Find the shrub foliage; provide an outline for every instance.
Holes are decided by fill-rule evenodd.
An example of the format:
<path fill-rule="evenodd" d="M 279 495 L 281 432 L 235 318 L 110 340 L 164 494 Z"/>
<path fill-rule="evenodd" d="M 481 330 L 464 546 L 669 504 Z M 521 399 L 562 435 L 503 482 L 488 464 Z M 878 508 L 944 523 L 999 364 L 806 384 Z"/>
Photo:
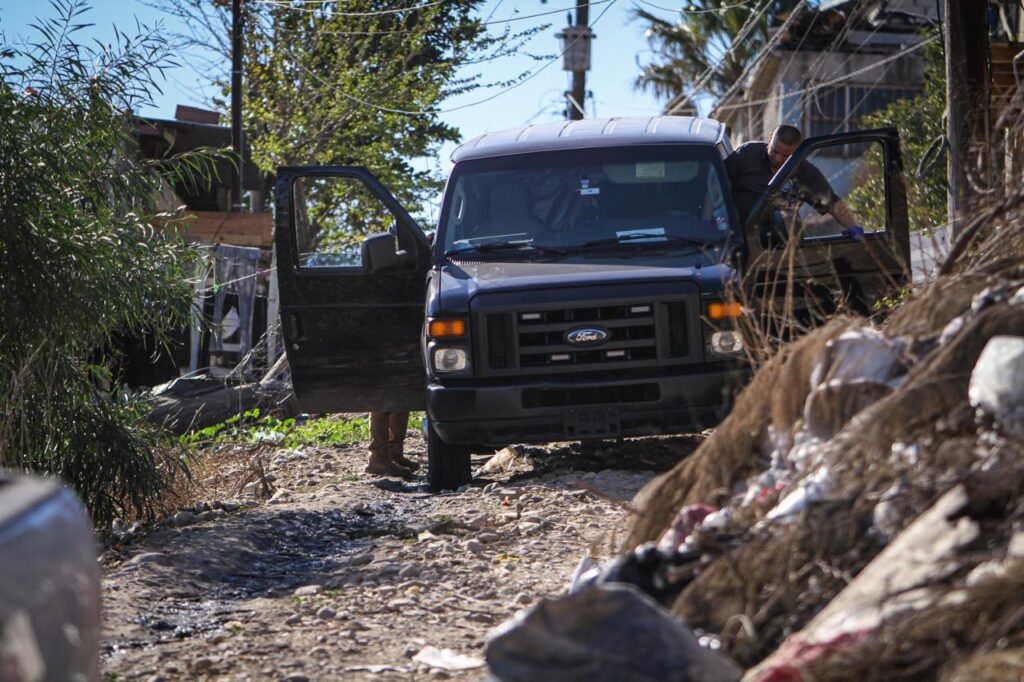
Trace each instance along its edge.
<path fill-rule="evenodd" d="M 137 410 L 114 390 L 108 369 L 98 359 L 117 336 L 155 333 L 158 339 L 185 320 L 191 295 L 193 253 L 183 243 L 154 229 L 160 184 L 168 173 L 195 173 L 204 166 L 193 158 L 183 165 L 166 159 L 148 166 L 136 159 L 134 133 L 138 124 L 131 114 L 156 87 L 154 78 L 169 62 L 165 41 L 141 27 L 139 37 L 117 33 L 114 46 L 85 47 L 75 41 L 87 9 L 80 0 L 57 0 L 52 4 L 54 17 L 34 25 L 36 40 L 24 46 L 5 46 L 0 55 L 0 230 L 0 311 L 0 467 L 59 476 L 80 495 L 100 525 L 117 515 L 145 515 L 179 464 L 158 432 L 141 425 Z"/>
<path fill-rule="evenodd" d="M 926 75 L 922 93 L 911 99 L 898 100 L 884 109 L 864 118 L 859 126 L 863 129 L 893 127 L 899 130 L 908 202 L 908 216 L 912 233 L 919 231 L 927 235 L 944 226 L 946 221 L 946 161 L 941 147 L 945 101 L 944 53 L 941 41 L 935 41 L 926 48 Z M 877 200 L 884 193 L 883 178 L 875 177 L 862 185 L 847 198 L 855 214 L 867 224 L 885 224 L 884 203 Z M 871 163 L 880 168 L 880 159 L 872 159 Z"/>

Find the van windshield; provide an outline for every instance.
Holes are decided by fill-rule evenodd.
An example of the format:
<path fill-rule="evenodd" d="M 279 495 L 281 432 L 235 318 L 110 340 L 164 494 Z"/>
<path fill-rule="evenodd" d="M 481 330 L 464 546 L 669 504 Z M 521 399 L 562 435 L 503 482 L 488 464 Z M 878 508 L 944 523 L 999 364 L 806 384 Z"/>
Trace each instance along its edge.
<path fill-rule="evenodd" d="M 522 250 L 550 255 L 577 252 L 591 248 L 628 248 L 682 246 L 689 249 L 720 247 L 729 233 L 730 219 L 714 148 L 704 144 L 635 148 L 605 148 L 537 153 L 468 161 L 456 165 L 441 217 L 444 252 L 450 255 L 466 250 L 497 256 Z"/>

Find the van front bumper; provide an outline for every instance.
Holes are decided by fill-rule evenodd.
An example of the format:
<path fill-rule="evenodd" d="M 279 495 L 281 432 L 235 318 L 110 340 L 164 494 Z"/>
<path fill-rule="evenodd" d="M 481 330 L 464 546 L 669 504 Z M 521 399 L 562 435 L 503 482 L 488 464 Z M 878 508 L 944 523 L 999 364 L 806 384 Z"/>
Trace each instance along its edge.
<path fill-rule="evenodd" d="M 516 443 L 539 443 L 563 440 L 628 437 L 690 432 L 714 426 L 728 413 L 736 393 L 750 376 L 749 367 L 734 362 L 699 365 L 669 376 L 631 376 L 618 379 L 566 377 L 521 378 L 516 381 L 492 385 L 448 386 L 432 383 L 427 386 L 427 412 L 438 435 L 449 444 L 500 446 Z"/>

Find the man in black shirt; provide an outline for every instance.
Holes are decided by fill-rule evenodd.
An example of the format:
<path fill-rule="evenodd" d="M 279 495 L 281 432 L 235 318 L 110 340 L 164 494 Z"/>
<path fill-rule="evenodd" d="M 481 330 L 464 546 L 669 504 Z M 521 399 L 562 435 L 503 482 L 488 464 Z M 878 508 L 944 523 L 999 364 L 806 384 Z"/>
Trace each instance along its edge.
<path fill-rule="evenodd" d="M 793 126 L 781 125 L 774 130 L 768 142 L 749 142 L 740 146 L 724 160 L 741 222 L 745 224 L 756 202 L 765 191 L 770 180 L 795 151 L 802 139 L 800 131 Z M 862 239 L 864 232 L 843 200 L 838 197 L 822 173 L 811 162 L 805 161 L 800 164 L 792 178 L 793 187 L 790 193 L 810 204 L 822 214 L 831 214 L 845 229 L 842 234 L 856 240 Z"/>

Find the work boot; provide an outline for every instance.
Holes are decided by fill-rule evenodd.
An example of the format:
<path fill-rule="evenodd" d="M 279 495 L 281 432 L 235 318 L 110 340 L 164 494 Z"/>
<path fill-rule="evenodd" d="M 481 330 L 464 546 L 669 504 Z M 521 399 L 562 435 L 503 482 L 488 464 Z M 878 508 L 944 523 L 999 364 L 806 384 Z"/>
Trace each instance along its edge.
<path fill-rule="evenodd" d="M 413 475 L 413 471 L 392 460 L 388 455 L 387 451 L 376 450 L 370 452 L 370 457 L 365 472 L 370 474 L 388 476 L 409 477 Z"/>
<path fill-rule="evenodd" d="M 414 472 L 420 469 L 420 465 L 416 462 L 405 457 L 403 454 L 401 445 L 392 445 L 390 449 L 391 457 L 392 462 L 413 472 Z"/>

